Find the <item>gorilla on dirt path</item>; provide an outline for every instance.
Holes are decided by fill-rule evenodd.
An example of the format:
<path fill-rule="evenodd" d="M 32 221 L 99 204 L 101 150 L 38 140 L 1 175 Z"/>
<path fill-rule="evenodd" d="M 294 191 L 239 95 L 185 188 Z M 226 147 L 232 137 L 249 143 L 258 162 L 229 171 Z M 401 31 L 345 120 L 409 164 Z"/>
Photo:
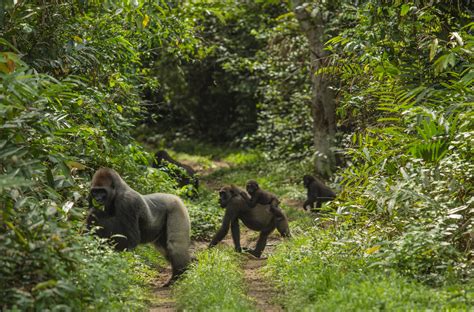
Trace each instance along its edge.
<path fill-rule="evenodd" d="M 268 236 L 277 228 L 280 233 L 284 236 L 289 232 L 288 221 L 286 215 L 282 220 L 277 221 L 275 216 L 270 211 L 270 205 L 264 205 L 258 204 L 253 208 L 249 208 L 246 200 L 242 195 L 243 190 L 233 185 L 225 186 L 219 191 L 219 202 L 221 207 L 226 209 L 221 226 L 209 245 L 209 247 L 213 247 L 223 239 L 231 228 L 232 237 L 236 251 L 241 252 L 242 250 L 240 243 L 240 230 L 239 219 L 250 229 L 260 233 L 255 249 L 249 251 L 253 256 L 260 257 L 266 245 Z"/>

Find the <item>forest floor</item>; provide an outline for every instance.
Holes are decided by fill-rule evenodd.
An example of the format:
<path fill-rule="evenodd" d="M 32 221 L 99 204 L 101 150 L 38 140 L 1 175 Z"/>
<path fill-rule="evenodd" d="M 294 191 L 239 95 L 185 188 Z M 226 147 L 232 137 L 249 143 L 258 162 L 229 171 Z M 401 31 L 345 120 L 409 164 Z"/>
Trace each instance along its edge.
<path fill-rule="evenodd" d="M 267 245 L 261 258 L 257 258 L 249 254 L 243 253 L 241 263 L 244 273 L 247 295 L 254 303 L 256 311 L 283 311 L 282 307 L 276 303 L 276 290 L 268 279 L 263 274 L 262 269 L 266 264 L 268 255 L 272 254 L 275 247 L 282 239 L 276 231 L 268 237 Z M 176 302 L 173 296 L 173 291 L 171 287 L 161 287 L 171 277 L 171 270 L 169 266 L 165 268 L 162 268 L 158 277 L 154 284 L 154 297 L 150 312 L 173 311 L 177 311 Z M 196 169 L 205 182 L 205 187 L 214 190 L 218 190 L 221 186 L 218 182 L 211 179 L 204 178 L 217 170 L 227 169 L 231 166 L 225 162 L 217 160 L 213 161 L 213 165 L 211 169 L 201 169 L 196 163 L 182 161 Z M 258 236 L 258 232 L 253 232 L 242 226 L 241 231 L 241 242 L 243 247 L 254 247 Z M 193 254 L 208 247 L 209 241 L 192 241 L 191 252 Z M 229 233 L 222 243 L 233 247 L 233 242 Z"/>

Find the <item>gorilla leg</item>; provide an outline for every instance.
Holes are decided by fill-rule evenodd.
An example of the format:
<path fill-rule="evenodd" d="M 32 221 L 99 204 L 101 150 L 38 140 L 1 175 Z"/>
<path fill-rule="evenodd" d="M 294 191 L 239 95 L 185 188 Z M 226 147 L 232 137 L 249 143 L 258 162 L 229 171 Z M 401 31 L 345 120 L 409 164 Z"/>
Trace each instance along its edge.
<path fill-rule="evenodd" d="M 165 249 L 172 267 L 172 276 L 168 284 L 172 283 L 184 272 L 191 261 L 191 258 L 189 253 L 190 239 L 190 229 L 187 224 L 182 222 L 182 216 L 179 215 L 179 211 L 175 213 L 170 214 L 167 221 L 167 226 L 166 245 Z"/>
<path fill-rule="evenodd" d="M 286 216 L 282 210 L 278 205 L 278 201 L 275 200 L 271 202 L 270 211 L 275 217 L 275 224 L 278 231 L 283 237 L 291 237 L 289 229 L 288 221 Z"/>
<path fill-rule="evenodd" d="M 258 258 L 260 257 L 265 247 L 266 247 L 267 239 L 270 233 L 273 232 L 274 228 L 271 228 L 273 229 L 264 231 L 266 230 L 260 232 L 260 235 L 256 244 L 256 246 L 254 250 L 248 252 Z"/>
<path fill-rule="evenodd" d="M 182 247 L 182 243 L 178 242 L 168 241 L 167 248 L 167 253 L 171 263 L 173 271 L 173 275 L 179 275 L 184 272 L 186 268 L 191 261 L 191 258 L 188 251 L 188 247 Z"/>
<path fill-rule="evenodd" d="M 169 262 L 171 262 L 167 251 L 166 248 L 166 240 L 164 240 L 161 236 L 159 239 L 154 242 L 154 244 L 156 248 L 165 259 Z"/>
<path fill-rule="evenodd" d="M 277 218 L 275 222 L 278 232 L 284 237 L 291 237 L 288 221 L 286 217 L 281 217 L 283 218 Z"/>

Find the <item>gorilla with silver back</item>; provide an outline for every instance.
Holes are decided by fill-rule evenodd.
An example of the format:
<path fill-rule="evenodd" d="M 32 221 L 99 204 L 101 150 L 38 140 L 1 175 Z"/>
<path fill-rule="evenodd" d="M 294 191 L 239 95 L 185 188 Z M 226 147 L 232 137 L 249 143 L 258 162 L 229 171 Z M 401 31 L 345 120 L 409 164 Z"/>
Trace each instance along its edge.
<path fill-rule="evenodd" d="M 91 210 L 87 220 L 88 229 L 95 225 L 100 226 L 96 233 L 101 237 L 111 238 L 115 245 L 116 250 L 133 249 L 139 244 L 146 243 L 153 243 L 157 248 L 172 265 L 172 276 L 170 280 L 165 286 L 173 282 L 186 268 L 192 259 L 189 254 L 190 238 L 190 221 L 187 210 L 180 198 L 171 194 L 158 193 L 145 195 L 140 194 L 127 185 L 117 172 L 108 168 L 101 168 L 95 173 L 91 183 L 91 196 L 90 200 Z M 102 211 L 92 206 L 92 197 L 106 208 Z"/>

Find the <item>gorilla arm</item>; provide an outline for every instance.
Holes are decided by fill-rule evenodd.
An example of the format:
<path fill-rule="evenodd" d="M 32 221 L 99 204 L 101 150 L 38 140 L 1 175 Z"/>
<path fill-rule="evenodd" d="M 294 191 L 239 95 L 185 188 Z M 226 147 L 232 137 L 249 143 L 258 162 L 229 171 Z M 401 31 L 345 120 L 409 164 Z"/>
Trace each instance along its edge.
<path fill-rule="evenodd" d="M 311 209 L 314 208 L 314 204 L 317 200 L 317 189 L 314 189 L 314 188 L 313 184 L 311 184 L 308 189 L 307 194 L 307 199 L 304 203 L 303 205 L 303 209 L 307 210 L 307 206 L 310 206 Z"/>
<path fill-rule="evenodd" d="M 127 249 L 131 250 L 137 246 L 141 241 L 141 237 L 139 227 L 139 219 L 138 214 L 134 211 L 135 209 L 139 211 L 148 208 L 141 198 L 138 200 L 133 200 L 134 204 L 133 203 L 134 208 L 124 207 L 118 202 L 115 206 L 115 213 L 112 217 L 109 213 L 93 208 L 92 209 L 87 219 L 87 227 L 90 228 L 94 225 L 99 227 L 97 234 L 99 237 L 110 238 L 116 243 L 115 249 L 121 251 Z"/>
<path fill-rule="evenodd" d="M 214 237 L 208 247 L 212 247 L 218 244 L 227 234 L 229 230 L 229 226 L 231 229 L 232 237 L 236 251 L 241 252 L 240 239 L 240 229 L 238 215 L 238 210 L 228 207 L 223 218 L 222 224 L 220 228 Z"/>
<path fill-rule="evenodd" d="M 258 203 L 263 204 L 264 199 L 266 199 L 261 195 L 263 195 L 261 191 L 259 190 L 257 190 L 252 196 L 250 199 L 246 200 L 247 204 L 249 207 L 250 208 L 254 208 Z"/>

